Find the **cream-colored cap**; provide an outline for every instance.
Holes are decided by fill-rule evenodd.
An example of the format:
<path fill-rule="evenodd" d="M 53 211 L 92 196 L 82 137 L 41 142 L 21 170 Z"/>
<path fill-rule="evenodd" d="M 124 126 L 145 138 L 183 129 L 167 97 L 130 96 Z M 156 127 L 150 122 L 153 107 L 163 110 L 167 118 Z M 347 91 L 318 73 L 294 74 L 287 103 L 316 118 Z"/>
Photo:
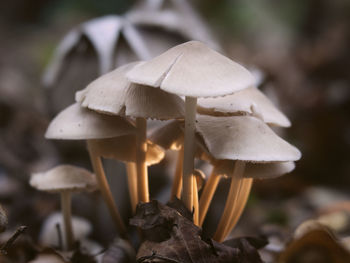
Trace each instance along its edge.
<path fill-rule="evenodd" d="M 39 238 L 40 244 L 45 246 L 54 247 L 59 247 L 59 238 L 57 232 L 56 226 L 58 223 L 61 227 L 64 225 L 63 220 L 63 216 L 61 212 L 56 212 L 49 215 L 44 221 L 41 227 Z M 92 231 L 92 225 L 87 219 L 80 217 L 72 216 L 72 226 L 75 239 L 81 241 L 86 238 Z M 62 231 L 63 239 L 65 241 L 65 231 Z"/>
<path fill-rule="evenodd" d="M 73 192 L 88 191 L 92 191 L 96 190 L 97 186 L 96 178 L 94 174 L 85 169 L 70 165 L 59 165 L 52 169 L 45 172 L 32 174 L 30 181 L 30 185 L 35 188 L 39 190 L 50 192 L 72 191 Z"/>
<path fill-rule="evenodd" d="M 270 163 L 246 163 L 244 173 L 244 177 L 248 178 L 259 179 L 270 179 L 278 177 L 291 172 L 295 167 L 295 162 L 272 162 Z M 211 159 L 211 163 L 215 166 L 215 173 L 218 175 L 229 177 L 233 175 L 235 161 L 229 160 L 217 160 Z"/>
<path fill-rule="evenodd" d="M 45 137 L 49 139 L 81 140 L 106 138 L 131 134 L 135 133 L 136 129 L 130 122 L 121 117 L 102 114 L 83 108 L 77 103 L 75 103 L 62 111 L 52 120 L 46 132 Z"/>
<path fill-rule="evenodd" d="M 168 123 L 155 130 L 150 134 L 149 139 L 166 150 L 180 150 L 182 146 L 184 137 L 184 133 L 182 127 L 183 123 L 178 121 L 172 121 Z"/>
<path fill-rule="evenodd" d="M 202 98 L 198 99 L 198 112 L 202 114 L 218 116 L 241 115 L 247 115 L 245 114 L 253 115 L 257 113 L 261 116 L 262 120 L 266 123 L 283 127 L 287 127 L 291 126 L 289 119 L 279 110 L 275 107 L 269 99 L 258 89 L 254 87 L 251 87 L 224 97 L 208 98 Z"/>
<path fill-rule="evenodd" d="M 198 115 L 196 125 L 197 130 L 202 137 L 211 155 L 216 159 L 240 160 L 250 162 L 276 162 L 295 161 L 301 158 L 301 152 L 295 147 L 291 145 L 275 134 L 269 126 L 262 121 L 254 117 L 249 116 L 217 117 Z"/>
<path fill-rule="evenodd" d="M 131 84 L 126 78 L 125 73 L 140 63 L 130 63 L 100 77 L 91 83 L 83 90 L 76 92 L 76 101 L 81 103 L 82 106 L 100 112 L 109 114 L 130 116 L 131 117 L 138 117 L 164 120 L 169 119 L 184 119 L 184 102 L 180 97 L 166 92 L 160 89 L 156 89 L 145 85 Z"/>
<path fill-rule="evenodd" d="M 91 146 L 94 153 L 105 158 L 118 160 L 126 162 L 136 162 L 136 137 L 131 135 L 125 136 L 118 137 L 99 140 L 91 140 Z M 146 163 L 148 166 L 156 164 L 160 162 L 164 157 L 164 152 L 161 147 L 158 146 L 149 140 L 148 140 L 147 144 Z"/>
<path fill-rule="evenodd" d="M 195 41 L 190 41 L 172 48 L 147 62 L 137 65 L 127 73 L 128 79 L 135 83 L 157 87 L 167 92 L 183 96 L 198 97 L 207 97 L 224 96 L 249 87 L 255 83 L 254 79 L 250 72 L 237 63 L 209 48 L 201 42 Z"/>

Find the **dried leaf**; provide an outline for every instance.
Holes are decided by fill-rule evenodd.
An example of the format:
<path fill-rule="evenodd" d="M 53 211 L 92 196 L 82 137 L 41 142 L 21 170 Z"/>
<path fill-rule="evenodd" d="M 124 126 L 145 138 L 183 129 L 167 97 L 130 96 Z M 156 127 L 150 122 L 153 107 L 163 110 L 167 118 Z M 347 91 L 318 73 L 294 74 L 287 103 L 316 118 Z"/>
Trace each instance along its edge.
<path fill-rule="evenodd" d="M 130 224 L 136 226 L 140 227 L 143 232 L 146 241 L 142 243 L 137 255 L 137 262 L 192 262 L 201 263 L 212 262 L 216 263 L 223 262 L 241 262 L 258 263 L 262 262 L 256 251 L 255 247 L 250 244 L 247 239 L 242 239 L 240 244 L 241 248 L 228 246 L 204 237 L 200 228 L 194 225 L 192 221 L 188 219 L 192 217 L 190 211 L 185 211 L 184 206 L 179 200 L 169 204 L 173 207 L 163 205 L 155 201 L 138 205 L 135 217 L 130 220 Z"/>

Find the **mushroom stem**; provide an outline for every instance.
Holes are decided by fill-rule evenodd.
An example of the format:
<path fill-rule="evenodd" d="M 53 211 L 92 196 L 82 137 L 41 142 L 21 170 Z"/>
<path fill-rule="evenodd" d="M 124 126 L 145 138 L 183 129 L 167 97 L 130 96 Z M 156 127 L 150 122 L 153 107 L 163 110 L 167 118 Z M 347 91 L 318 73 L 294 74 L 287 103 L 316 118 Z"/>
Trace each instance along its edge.
<path fill-rule="evenodd" d="M 146 162 L 147 142 L 147 122 L 145 118 L 138 117 L 136 120 L 137 135 L 136 138 L 136 158 L 137 180 L 138 202 L 149 202 L 148 176 L 147 166 Z"/>
<path fill-rule="evenodd" d="M 100 157 L 94 154 L 93 145 L 93 141 L 88 140 L 88 149 L 93 169 L 97 179 L 101 194 L 108 208 L 114 223 L 117 229 L 122 237 L 126 237 L 126 228 L 119 213 L 116 205 L 105 174 L 103 167 L 102 162 Z"/>
<path fill-rule="evenodd" d="M 219 182 L 221 178 L 221 176 L 216 173 L 216 168 L 214 167 L 212 172 L 203 190 L 199 203 L 199 226 L 202 226 L 207 213 L 209 207 L 216 190 Z"/>
<path fill-rule="evenodd" d="M 127 164 L 126 162 L 127 176 L 129 190 L 129 194 L 131 203 L 132 211 L 133 215 L 135 213 L 137 202 L 138 204 L 137 185 L 137 178 L 136 167 L 135 163 L 128 162 Z"/>
<path fill-rule="evenodd" d="M 64 228 L 65 234 L 66 240 L 65 238 L 65 243 L 64 247 L 66 251 L 72 250 L 73 249 L 74 241 L 74 235 L 72 226 L 71 211 L 71 193 L 68 191 L 62 191 L 61 194 L 61 209 L 63 217 Z"/>
<path fill-rule="evenodd" d="M 213 239 L 219 242 L 223 241 L 225 237 L 225 231 L 228 226 L 229 222 L 229 221 L 232 217 L 232 213 L 234 212 L 235 205 L 237 205 L 237 201 L 239 194 L 239 190 L 241 186 L 243 179 L 243 175 L 245 167 L 245 162 L 241 161 L 236 161 L 231 181 L 231 184 L 223 213 L 220 220 L 218 227 L 214 235 Z"/>
<path fill-rule="evenodd" d="M 226 236 L 230 233 L 237 223 L 241 216 L 247 203 L 251 189 L 253 181 L 253 179 L 251 178 L 244 178 L 242 182 L 241 188 L 239 192 L 239 196 L 237 201 L 237 205 L 236 205 L 233 214 L 232 212 L 233 218 L 229 219 L 229 224 L 225 232 L 225 236 Z"/>
<path fill-rule="evenodd" d="M 175 173 L 171 191 L 170 200 L 174 200 L 176 196 L 179 200 L 181 198 L 182 182 L 182 177 L 183 163 L 184 147 L 181 147 L 180 151 L 178 151 Z"/>
<path fill-rule="evenodd" d="M 186 207 L 191 211 L 193 210 L 193 178 L 192 180 L 194 167 L 195 145 L 195 130 L 196 112 L 197 98 L 191 97 L 186 96 L 185 101 L 185 131 L 184 142 L 183 177 L 183 184 L 182 199 Z"/>
<path fill-rule="evenodd" d="M 198 226 L 199 224 L 199 210 L 198 197 L 198 193 L 197 180 L 195 176 L 193 176 L 193 198 L 194 216 L 194 224 Z"/>

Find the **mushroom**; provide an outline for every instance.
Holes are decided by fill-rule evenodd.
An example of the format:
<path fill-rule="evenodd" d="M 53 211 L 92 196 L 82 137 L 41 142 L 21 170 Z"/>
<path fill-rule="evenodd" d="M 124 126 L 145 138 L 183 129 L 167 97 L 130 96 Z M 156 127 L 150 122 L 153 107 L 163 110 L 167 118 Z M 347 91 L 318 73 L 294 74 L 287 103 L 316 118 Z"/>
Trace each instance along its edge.
<path fill-rule="evenodd" d="M 173 182 L 170 195 L 170 200 L 173 200 L 175 197 L 179 199 L 181 198 L 182 181 L 183 147 L 183 132 L 182 123 L 178 121 L 172 121 L 156 129 L 151 133 L 149 137 L 151 141 L 152 141 L 166 150 L 173 150 L 178 151 L 177 159 Z"/>
<path fill-rule="evenodd" d="M 257 118 L 249 116 L 239 116 L 215 118 L 210 116 L 198 115 L 196 124 L 198 132 L 203 138 L 203 140 L 211 156 L 217 160 L 231 160 L 231 185 L 223 214 L 214 237 L 215 240 L 222 241 L 225 237 L 230 226 L 230 221 L 236 216 L 232 213 L 241 209 L 235 208 L 237 201 L 240 197 L 244 200 L 244 194 L 241 194 L 245 167 L 249 162 L 258 163 L 285 162 L 297 161 L 301 156 L 300 151 L 279 137 L 263 122 Z M 243 192 L 247 192 L 250 188 L 248 180 L 243 184 Z M 226 170 L 219 166 L 218 170 L 214 169 L 215 173 L 222 174 Z M 205 193 L 201 198 L 207 199 Z M 215 177 L 211 180 L 219 180 Z M 200 210 L 200 213 L 206 209 Z M 232 168 L 233 162 L 235 167 Z"/>
<path fill-rule="evenodd" d="M 187 208 L 191 211 L 193 206 L 192 201 L 193 184 L 192 175 L 194 167 L 194 140 L 196 113 L 197 97 L 211 97 L 228 95 L 243 89 L 247 88 L 254 83 L 253 77 L 245 68 L 222 55 L 210 49 L 203 44 L 197 41 L 190 41 L 172 48 L 155 58 L 147 62 L 137 65 L 126 74 L 131 82 L 140 84 L 147 85 L 181 96 L 185 96 L 185 125 L 184 148 L 183 181 L 183 193 L 182 198 Z"/>
<path fill-rule="evenodd" d="M 56 225 L 60 225 L 60 226 L 64 225 L 63 217 L 62 213 L 54 212 L 47 217 L 43 223 L 40 231 L 39 238 L 40 244 L 45 246 L 56 247 L 54 248 L 60 247 L 60 237 L 57 231 Z M 71 217 L 73 235 L 76 240 L 80 241 L 84 239 L 90 234 L 92 230 L 92 226 L 90 222 L 84 218 L 75 216 Z M 66 234 L 64 230 L 62 239 L 65 240 L 66 238 Z"/>
<path fill-rule="evenodd" d="M 136 161 L 138 192 L 138 201 L 145 202 L 149 201 L 148 179 L 147 168 L 145 161 L 147 146 L 147 118 L 163 120 L 172 119 L 183 119 L 184 113 L 184 104 L 182 99 L 176 95 L 170 94 L 160 89 L 155 89 L 151 87 L 143 85 L 133 84 L 127 80 L 125 75 L 127 71 L 142 63 L 130 63 L 102 76 L 91 83 L 83 90 L 76 93 L 76 99 L 82 106 L 105 114 L 120 115 L 136 118 L 137 139 L 136 144 Z"/>
<path fill-rule="evenodd" d="M 84 169 L 69 165 L 61 165 L 45 172 L 32 174 L 30 181 L 30 185 L 36 189 L 53 193 L 59 193 L 61 197 L 61 209 L 63 217 L 65 236 L 66 236 L 65 249 L 70 251 L 73 247 L 74 241 L 74 235 L 72 227 L 71 210 L 71 194 L 75 192 L 90 191 L 94 191 L 96 188 L 96 180 L 95 175 Z"/>
<path fill-rule="evenodd" d="M 138 202 L 138 198 L 136 188 L 137 182 L 135 162 L 136 162 L 136 150 L 135 146 L 136 142 L 136 137 L 133 135 L 128 135 L 119 137 L 97 140 L 96 143 L 93 139 L 91 143 L 93 151 L 98 155 L 104 158 L 113 159 L 125 162 L 127 167 L 129 188 L 132 211 L 135 212 L 136 206 Z M 164 151 L 160 147 L 148 140 L 147 143 L 147 150 L 145 160 L 147 166 L 155 165 L 161 161 L 164 157 Z"/>
<path fill-rule="evenodd" d="M 199 225 L 199 209 L 198 192 L 202 187 L 204 185 L 205 177 L 206 177 L 203 171 L 202 171 L 198 169 L 194 169 L 193 174 L 193 202 L 194 216 L 193 220 L 195 225 Z"/>
<path fill-rule="evenodd" d="M 221 116 L 244 115 L 254 115 L 259 114 L 262 120 L 266 123 L 283 127 L 290 127 L 291 124 L 288 118 L 272 104 L 272 103 L 260 90 L 254 87 L 251 87 L 224 97 L 210 98 L 200 98 L 198 101 L 198 113 L 205 115 Z"/>
<path fill-rule="evenodd" d="M 51 122 L 46 132 L 45 137 L 49 139 L 82 140 L 87 140 L 88 149 L 93 168 L 96 175 L 101 193 L 116 226 L 122 236 L 126 236 L 126 229 L 117 208 L 107 181 L 103 168 L 100 156 L 93 152 L 91 144 L 92 140 L 115 137 L 135 133 L 135 127 L 126 120 L 120 117 L 100 114 L 81 107 L 78 103 L 76 103 L 68 107 L 57 115 Z"/>

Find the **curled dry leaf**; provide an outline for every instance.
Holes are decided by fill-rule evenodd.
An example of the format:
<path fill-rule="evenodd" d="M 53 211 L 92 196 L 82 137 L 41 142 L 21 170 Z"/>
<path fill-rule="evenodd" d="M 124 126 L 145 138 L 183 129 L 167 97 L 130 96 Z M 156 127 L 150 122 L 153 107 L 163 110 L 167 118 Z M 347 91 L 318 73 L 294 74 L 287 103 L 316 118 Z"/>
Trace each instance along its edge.
<path fill-rule="evenodd" d="M 222 262 L 244 262 L 257 263 L 262 262 L 255 249 L 247 240 L 242 240 L 241 244 L 241 248 L 228 246 L 204 237 L 200 228 L 195 225 L 189 219 L 191 214 L 189 211 L 185 211 L 184 206 L 178 199 L 169 206 L 162 205 L 156 201 L 152 201 L 148 203 L 140 203 L 137 208 L 136 215 L 130 220 L 130 224 L 139 227 L 142 231 L 146 240 L 142 244 L 137 254 L 137 262 L 180 262 L 184 263 L 191 262 L 202 263 L 209 262 L 213 263 Z M 252 260 L 253 257 L 247 257 L 246 247 L 255 251 L 257 256 Z"/>

